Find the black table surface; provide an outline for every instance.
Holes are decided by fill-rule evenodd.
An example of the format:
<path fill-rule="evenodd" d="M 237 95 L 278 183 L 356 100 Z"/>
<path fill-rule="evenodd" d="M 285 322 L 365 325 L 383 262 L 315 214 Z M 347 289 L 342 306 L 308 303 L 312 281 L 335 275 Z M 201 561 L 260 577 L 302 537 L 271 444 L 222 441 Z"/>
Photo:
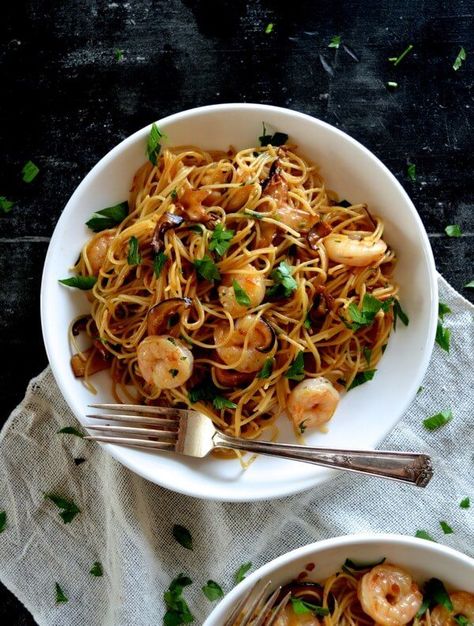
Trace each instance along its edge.
<path fill-rule="evenodd" d="M 427 229 L 439 271 L 467 298 L 474 301 L 474 291 L 462 287 L 474 278 L 472 118 L 474 61 L 471 57 L 474 4 L 469 0 L 446 1 L 364 0 L 336 0 L 332 2 L 257 0 L 88 0 L 22 0 L 2 5 L 2 25 L 0 31 L 0 196 L 16 201 L 10 213 L 0 215 L 0 306 L 1 310 L 0 349 L 4 357 L 0 379 L 2 406 L 0 426 L 22 398 L 28 381 L 48 364 L 40 331 L 39 300 L 42 265 L 53 229 L 70 195 L 90 168 L 123 138 L 152 121 L 178 111 L 205 104 L 225 102 L 260 102 L 283 106 L 313 115 L 349 133 L 376 154 L 400 180 L 413 200 Z M 34 624 L 26 609 L 4 588 L 0 588 L 0 624 Z M 29 184 L 22 181 L 21 169 L 29 159 L 40 167 L 39 175 Z M 464 235 L 450 239 L 443 231 L 448 224 L 459 224 Z M 462 45 L 468 58 L 457 72 L 452 65 Z M 400 54 L 410 43 L 414 47 L 396 66 L 387 59 Z M 408 162 L 416 165 L 416 181 L 410 181 L 407 171 Z M 334 35 L 342 36 L 339 49 L 327 47 Z M 399 86 L 387 87 L 388 80 Z"/>

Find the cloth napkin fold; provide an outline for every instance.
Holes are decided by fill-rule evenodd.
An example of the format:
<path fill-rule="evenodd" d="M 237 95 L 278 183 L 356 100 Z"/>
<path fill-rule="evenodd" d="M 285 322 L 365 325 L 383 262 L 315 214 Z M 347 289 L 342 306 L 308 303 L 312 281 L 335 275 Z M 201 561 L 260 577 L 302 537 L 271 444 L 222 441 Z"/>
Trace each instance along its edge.
<path fill-rule="evenodd" d="M 41 626 L 146 626 L 161 624 L 164 611 L 163 593 L 175 576 L 184 571 L 194 582 L 184 591 L 197 625 L 201 625 L 214 606 L 200 590 L 209 579 L 217 581 L 227 593 L 233 586 L 234 573 L 243 562 L 251 561 L 253 569 L 292 549 L 323 538 L 352 533 L 379 531 L 413 535 L 422 528 L 436 540 L 474 557 L 474 474 L 473 397 L 474 307 L 440 278 L 440 300 L 447 303 L 453 312 L 445 317 L 445 324 L 451 331 L 451 349 L 449 355 L 436 346 L 421 390 L 393 432 L 383 442 L 380 448 L 422 450 L 432 455 L 436 474 L 425 490 L 383 480 L 343 474 L 323 486 L 285 499 L 248 504 L 220 503 L 194 499 L 167 491 L 131 473 L 95 444 L 71 435 L 57 435 L 59 428 L 79 426 L 62 398 L 49 368 L 30 382 L 24 401 L 13 412 L 0 434 L 0 511 L 6 511 L 6 528 L 0 535 L 0 580 L 20 599 Z M 81 510 L 70 523 L 64 524 L 56 505 L 43 496 L 51 491 L 73 501 Z M 422 420 L 446 408 L 453 411 L 453 420 L 435 432 L 426 430 Z M 186 550 L 172 538 L 172 526 L 180 523 L 192 532 L 194 551 Z M 57 605 L 55 583 L 59 584 L 69 601 Z M 103 565 L 103 577 L 95 577 L 89 572 L 97 560 Z M 444 535 L 439 521 L 447 521 L 454 533 Z M 472 508 L 460 508 L 460 501 L 470 496 Z"/>

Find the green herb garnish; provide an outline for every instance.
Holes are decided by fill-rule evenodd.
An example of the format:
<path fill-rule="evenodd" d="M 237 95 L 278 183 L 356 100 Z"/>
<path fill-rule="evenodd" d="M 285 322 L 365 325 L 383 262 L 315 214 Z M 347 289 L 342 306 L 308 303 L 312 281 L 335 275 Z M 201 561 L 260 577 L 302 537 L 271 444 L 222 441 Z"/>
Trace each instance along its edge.
<path fill-rule="evenodd" d="M 413 45 L 411 44 L 407 46 L 407 48 L 397 57 L 390 57 L 388 60 L 393 63 L 394 66 L 397 66 L 409 52 L 413 49 Z"/>
<path fill-rule="evenodd" d="M 453 534 L 454 532 L 454 531 L 450 525 L 446 522 L 444 521 L 440 521 L 440 525 L 442 529 L 444 534 Z"/>
<path fill-rule="evenodd" d="M 256 376 L 256 377 L 261 379 L 265 379 L 269 378 L 272 373 L 273 370 L 274 360 L 273 358 L 266 358 L 262 367 L 262 368 Z"/>
<path fill-rule="evenodd" d="M 160 152 L 161 148 L 161 139 L 167 136 L 161 132 L 156 123 L 153 123 L 151 127 L 150 133 L 148 138 L 146 151 L 148 158 L 155 167 L 157 163 L 157 158 Z"/>
<path fill-rule="evenodd" d="M 57 604 L 64 603 L 68 602 L 68 598 L 64 593 L 62 589 L 58 583 L 56 581 L 55 586 L 56 598 L 56 602 Z"/>
<path fill-rule="evenodd" d="M 164 599 L 167 610 L 163 619 L 164 626 L 179 626 L 183 624 L 191 623 L 194 619 L 185 600 L 182 596 L 183 588 L 192 584 L 192 580 L 183 574 L 179 574 L 171 583 L 168 590 L 164 594 Z"/>
<path fill-rule="evenodd" d="M 441 605 L 450 612 L 453 611 L 453 605 L 449 595 L 443 583 L 438 579 L 432 578 L 426 582 L 423 589 L 423 603 L 415 617 L 420 617 L 425 613 L 428 608 L 431 608 L 436 605 Z"/>
<path fill-rule="evenodd" d="M 468 283 L 464 285 L 464 288 L 474 288 L 474 280 L 473 280 Z"/>
<path fill-rule="evenodd" d="M 128 249 L 127 261 L 130 266 L 140 265 L 141 261 L 141 257 L 139 251 L 139 243 L 137 237 L 133 236 L 129 238 Z"/>
<path fill-rule="evenodd" d="M 62 279 L 57 281 L 69 287 L 77 288 L 83 290 L 89 290 L 93 287 L 97 280 L 97 277 L 93 276 L 87 276 L 77 275 L 66 279 Z"/>
<path fill-rule="evenodd" d="M 437 344 L 444 350 L 448 353 L 450 350 L 450 334 L 451 336 L 450 330 L 442 325 L 441 321 L 438 321 L 435 339 Z"/>
<path fill-rule="evenodd" d="M 244 580 L 245 576 L 251 568 L 252 566 L 252 562 L 248 562 L 241 565 L 236 572 L 234 576 L 235 583 L 237 584 Z"/>
<path fill-rule="evenodd" d="M 188 396 L 189 400 L 193 404 L 200 401 L 212 401 L 216 394 L 218 394 L 218 390 L 212 383 L 204 382 L 200 385 L 193 386 L 188 392 Z"/>
<path fill-rule="evenodd" d="M 301 599 L 297 597 L 291 597 L 292 609 L 296 615 L 306 614 L 311 612 L 319 616 L 324 616 L 329 615 L 329 609 L 310 603 Z"/>
<path fill-rule="evenodd" d="M 417 530 L 415 534 L 415 537 L 420 538 L 431 541 L 436 542 L 434 539 L 427 531 L 423 530 Z"/>
<path fill-rule="evenodd" d="M 416 165 L 412 163 L 409 163 L 407 167 L 407 175 L 408 177 L 411 182 L 415 182 L 416 180 Z"/>
<path fill-rule="evenodd" d="M 86 459 L 85 458 L 77 457 L 79 458 L 74 458 L 73 460 L 76 466 L 80 465 L 86 461 Z"/>
<path fill-rule="evenodd" d="M 285 374 L 285 377 L 291 380 L 301 381 L 304 377 L 304 352 L 300 351 L 295 358 L 293 362 Z"/>
<path fill-rule="evenodd" d="M 202 587 L 202 590 L 207 599 L 212 602 L 222 598 L 225 594 L 219 584 L 212 580 L 208 580 L 206 585 Z"/>
<path fill-rule="evenodd" d="M 451 410 L 449 409 L 436 414 L 422 421 L 425 428 L 431 431 L 436 430 L 441 427 L 445 425 L 452 420 L 453 416 Z"/>
<path fill-rule="evenodd" d="M 378 371 L 375 369 L 371 370 L 368 370 L 357 373 L 348 389 L 348 391 L 369 381 L 373 379 L 376 371 Z"/>
<path fill-rule="evenodd" d="M 454 619 L 459 626 L 471 626 L 468 620 L 464 615 L 460 614 L 454 616 Z"/>
<path fill-rule="evenodd" d="M 371 325 L 373 322 L 375 317 L 379 310 L 387 311 L 391 305 L 398 301 L 391 299 L 384 301 L 379 300 L 373 296 L 366 293 L 362 301 L 361 309 L 359 309 L 356 303 L 352 302 L 349 304 L 348 309 L 349 315 L 353 323 L 348 326 L 354 330 L 358 330 L 363 327 Z M 402 310 L 403 316 L 408 320 L 405 315 Z"/>
<path fill-rule="evenodd" d="M 470 499 L 471 498 L 467 497 L 462 500 L 461 501 L 459 507 L 460 505 L 460 508 L 466 509 L 470 508 Z"/>
<path fill-rule="evenodd" d="M 216 395 L 213 399 L 212 403 L 215 408 L 219 410 L 221 409 L 228 408 L 236 408 L 237 404 L 231 401 L 223 396 L 219 395 Z"/>
<path fill-rule="evenodd" d="M 389 81 L 385 84 L 387 84 L 387 87 L 392 88 L 396 88 L 398 87 L 398 83 L 394 81 Z"/>
<path fill-rule="evenodd" d="M 265 28 L 265 34 L 269 34 L 273 31 L 274 27 L 274 24 L 269 22 Z"/>
<path fill-rule="evenodd" d="M 461 47 L 459 52 L 452 66 L 455 71 L 459 70 L 462 64 L 466 59 L 466 52 L 464 48 L 465 47 Z"/>
<path fill-rule="evenodd" d="M 455 225 L 450 225 L 446 226 L 445 230 L 446 234 L 450 237 L 459 237 L 463 234 L 459 225 L 453 224 Z"/>
<path fill-rule="evenodd" d="M 173 527 L 172 532 L 173 536 L 180 545 L 187 549 L 192 550 L 193 546 L 192 537 L 190 531 L 185 527 L 181 525 L 175 524 Z"/>
<path fill-rule="evenodd" d="M 372 354 L 372 350 L 368 348 L 365 346 L 363 349 L 363 354 L 366 361 L 368 366 L 370 366 L 370 363 Z"/>
<path fill-rule="evenodd" d="M 304 328 L 310 331 L 312 324 L 310 316 L 310 312 L 308 310 L 308 312 L 303 323 Z"/>
<path fill-rule="evenodd" d="M 251 306 L 251 302 L 249 297 L 245 290 L 243 289 L 235 279 L 233 279 L 232 284 L 234 292 L 235 298 L 238 304 L 247 308 Z"/>
<path fill-rule="evenodd" d="M 6 511 L 0 511 L 0 533 L 1 533 L 5 530 L 6 526 L 6 522 L 7 516 Z"/>
<path fill-rule="evenodd" d="M 328 45 L 329 48 L 334 48 L 338 49 L 341 43 L 341 37 L 340 35 L 336 35 L 332 37 L 330 42 Z"/>
<path fill-rule="evenodd" d="M 103 209 L 94 213 L 86 223 L 86 224 L 93 232 L 99 232 L 103 230 L 112 228 L 121 223 L 125 219 L 128 214 L 128 202 L 125 201 Z"/>
<path fill-rule="evenodd" d="M 272 135 L 267 134 L 266 128 L 264 123 L 262 123 L 263 128 L 263 132 L 259 139 L 260 143 L 262 147 L 269 145 L 278 146 L 284 145 L 288 140 L 288 135 L 285 133 L 277 132 Z"/>
<path fill-rule="evenodd" d="M 13 206 L 14 206 L 14 202 L 13 202 L 9 200 L 4 196 L 0 196 L 0 209 L 3 213 L 7 213 L 11 211 Z"/>
<path fill-rule="evenodd" d="M 75 503 L 53 493 L 45 493 L 44 495 L 45 499 L 48 499 L 54 503 L 60 510 L 59 516 L 63 519 L 64 523 L 70 523 L 74 518 L 80 511 L 80 510 Z"/>
<path fill-rule="evenodd" d="M 234 235 L 234 230 L 227 229 L 220 223 L 218 223 L 215 228 L 212 234 L 211 238 L 209 242 L 209 249 L 216 252 L 219 256 L 223 256 L 227 251 L 231 244 L 231 240 Z"/>
<path fill-rule="evenodd" d="M 123 59 L 124 53 L 125 52 L 121 49 L 115 48 L 114 51 L 115 60 L 119 62 Z"/>
<path fill-rule="evenodd" d="M 156 277 L 159 278 L 160 275 L 168 259 L 168 256 L 162 252 L 158 252 L 154 257 L 153 262 L 153 270 Z"/>
<path fill-rule="evenodd" d="M 39 172 L 39 168 L 30 160 L 23 166 L 22 171 L 22 180 L 27 183 L 31 182 L 35 179 Z"/>
<path fill-rule="evenodd" d="M 286 263 L 282 261 L 276 269 L 271 272 L 271 277 L 275 284 L 268 290 L 267 295 L 270 297 L 283 297 L 288 298 L 297 288 L 297 282 L 292 276 L 293 268 Z"/>
<path fill-rule="evenodd" d="M 343 566 L 347 569 L 355 571 L 362 571 L 366 569 L 371 569 L 376 566 L 384 563 L 386 559 L 384 556 L 381 560 L 374 562 L 365 563 L 360 562 L 356 562 L 350 559 L 346 559 Z"/>
<path fill-rule="evenodd" d="M 206 255 L 201 259 L 196 259 L 193 264 L 197 271 L 200 276 L 205 279 L 209 281 L 220 280 L 220 274 L 216 264 L 214 262 L 210 256 Z"/>
<path fill-rule="evenodd" d="M 92 567 L 89 573 L 95 577 L 99 577 L 103 576 L 103 570 L 102 566 L 100 562 L 96 561 L 97 562 L 94 562 Z"/>
<path fill-rule="evenodd" d="M 57 431 L 57 434 L 67 434 L 74 435 L 80 438 L 84 438 L 84 434 L 76 428 L 68 426 L 61 429 Z"/>
<path fill-rule="evenodd" d="M 439 301 L 438 310 L 438 317 L 442 320 L 443 320 L 445 315 L 449 314 L 452 312 L 450 308 L 447 304 L 440 302 Z"/>

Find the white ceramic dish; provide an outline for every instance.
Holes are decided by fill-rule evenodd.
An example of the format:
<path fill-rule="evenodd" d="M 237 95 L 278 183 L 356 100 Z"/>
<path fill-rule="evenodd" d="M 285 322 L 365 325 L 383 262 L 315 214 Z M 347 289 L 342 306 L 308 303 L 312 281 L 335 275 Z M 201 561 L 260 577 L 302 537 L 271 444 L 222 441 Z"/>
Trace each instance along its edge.
<path fill-rule="evenodd" d="M 427 540 L 392 534 L 372 534 L 368 535 L 352 535 L 328 539 L 304 546 L 279 557 L 255 571 L 225 597 L 206 620 L 203 626 L 222 626 L 225 618 L 236 604 L 258 580 L 271 580 L 273 588 L 288 583 L 304 570 L 308 563 L 314 563 L 315 568 L 307 580 L 322 581 L 340 569 L 346 558 L 361 562 L 375 562 L 385 557 L 387 561 L 401 566 L 410 572 L 415 580 L 420 584 L 433 577 L 442 580 L 449 591 L 462 590 L 474 593 L 474 560 L 450 548 Z"/>
<path fill-rule="evenodd" d="M 437 315 L 437 287 L 434 261 L 426 233 L 414 206 L 397 180 L 379 160 L 359 143 L 330 125 L 298 112 L 264 105 L 230 104 L 204 107 L 176 114 L 159 121 L 160 128 L 167 134 L 169 145 L 193 143 L 204 148 L 226 148 L 230 145 L 241 148 L 257 144 L 263 120 L 268 128 L 287 132 L 301 152 L 319 165 L 329 187 L 353 202 L 367 202 L 372 211 L 382 216 L 386 225 L 385 238 L 400 256 L 395 276 L 401 287 L 401 301 L 410 318 L 409 327 L 400 326 L 391 338 L 373 381 L 353 390 L 343 398 L 326 434 L 312 434 L 307 437 L 308 444 L 342 448 L 374 448 L 393 427 L 416 393 L 428 364 L 434 340 Z M 52 370 L 64 397 L 78 419 L 84 423 L 87 404 L 93 401 L 111 402 L 109 373 L 103 372 L 95 376 L 94 383 L 100 392 L 94 398 L 72 374 L 67 333 L 69 322 L 79 314 L 88 312 L 88 303 L 83 292 L 66 288 L 57 281 L 67 275 L 83 244 L 90 235 L 84 223 L 94 211 L 126 199 L 134 171 L 145 161 L 145 145 L 150 130 L 147 126 L 115 147 L 92 169 L 73 194 L 56 226 L 48 251 L 44 267 L 41 296 L 41 312 L 44 340 Z M 107 449 L 116 459 L 145 478 L 175 491 L 198 497 L 226 501 L 247 501 L 280 497 L 313 487 L 334 476 L 334 472 L 307 464 L 261 457 L 246 471 L 242 471 L 238 462 L 213 459 L 195 460 L 108 445 Z M 293 441 L 292 433 L 286 421 L 281 420 L 281 441 Z"/>

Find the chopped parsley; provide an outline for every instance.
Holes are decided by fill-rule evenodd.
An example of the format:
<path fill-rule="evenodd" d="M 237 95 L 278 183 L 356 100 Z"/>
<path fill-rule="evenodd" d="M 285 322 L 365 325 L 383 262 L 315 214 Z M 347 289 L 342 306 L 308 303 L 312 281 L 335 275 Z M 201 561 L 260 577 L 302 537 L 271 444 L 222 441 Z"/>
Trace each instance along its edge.
<path fill-rule="evenodd" d="M 6 526 L 6 522 L 7 516 L 6 511 L 0 511 L 0 533 L 1 533 L 5 530 Z"/>
<path fill-rule="evenodd" d="M 30 160 L 22 167 L 22 180 L 27 183 L 31 183 L 35 179 L 39 172 L 39 168 Z"/>
<path fill-rule="evenodd" d="M 415 534 L 415 537 L 420 538 L 431 541 L 435 542 L 434 538 L 426 531 L 424 530 L 417 530 Z"/>
<path fill-rule="evenodd" d="M 74 435 L 80 438 L 84 438 L 84 434 L 76 428 L 68 426 L 61 429 L 57 431 L 57 434 L 67 434 Z"/>
<path fill-rule="evenodd" d="M 416 165 L 412 163 L 408 163 L 407 168 L 407 175 L 409 179 L 412 183 L 416 181 Z"/>
<path fill-rule="evenodd" d="M 459 52 L 452 66 L 455 71 L 459 70 L 462 64 L 466 59 L 466 52 L 464 48 L 465 47 L 461 47 Z"/>
<path fill-rule="evenodd" d="M 442 321 L 444 320 L 444 316 L 451 313 L 452 312 L 450 308 L 447 304 L 440 302 L 439 301 L 438 310 L 438 316 Z"/>
<path fill-rule="evenodd" d="M 464 288 L 473 288 L 474 290 L 474 280 L 473 280 L 468 283 L 464 285 Z"/>
<path fill-rule="evenodd" d="M 148 158 L 155 167 L 157 163 L 157 158 L 160 152 L 161 148 L 160 140 L 167 136 L 161 132 L 156 123 L 153 123 L 151 127 L 150 133 L 148 138 L 146 151 Z"/>
<path fill-rule="evenodd" d="M 96 561 L 97 562 L 94 562 L 92 567 L 89 573 L 94 576 L 99 577 L 103 576 L 103 570 L 102 565 L 100 562 Z"/>
<path fill-rule="evenodd" d="M 277 268 L 272 271 L 271 274 L 274 284 L 268 291 L 267 295 L 270 297 L 283 297 L 288 298 L 297 288 L 297 281 L 293 278 L 292 273 L 293 268 L 283 261 L 282 260 Z"/>
<path fill-rule="evenodd" d="M 329 609 L 319 606 L 303 600 L 297 597 L 291 597 L 292 609 L 296 615 L 300 615 L 310 613 L 320 616 L 324 616 L 329 615 Z"/>
<path fill-rule="evenodd" d="M 162 252 L 158 252 L 154 257 L 153 262 L 153 270 L 156 277 L 159 278 L 164 267 L 168 259 L 168 256 Z"/>
<path fill-rule="evenodd" d="M 461 501 L 459 507 L 460 505 L 460 508 L 466 509 L 470 508 L 470 499 L 471 498 L 467 497 L 462 500 Z"/>
<path fill-rule="evenodd" d="M 76 466 L 80 465 L 86 461 L 86 459 L 85 458 L 77 457 L 79 458 L 74 458 L 73 460 Z"/>
<path fill-rule="evenodd" d="M 414 46 L 410 43 L 405 50 L 397 57 L 390 57 L 388 60 L 393 63 L 394 66 L 397 66 L 403 59 L 413 48 Z"/>
<path fill-rule="evenodd" d="M 379 300 L 371 295 L 366 293 L 362 301 L 362 305 L 360 311 L 356 303 L 351 302 L 348 307 L 348 313 L 353 323 L 348 326 L 354 330 L 358 330 L 365 326 L 370 326 L 373 322 L 375 317 L 379 310 L 387 311 L 391 305 L 398 301 L 391 299 L 384 301 Z M 403 315 L 407 320 L 406 316 L 402 311 Z"/>
<path fill-rule="evenodd" d="M 191 623 L 194 619 L 186 602 L 182 595 L 183 588 L 192 584 L 192 580 L 183 574 L 179 574 L 171 583 L 168 590 L 164 594 L 164 600 L 167 609 L 163 619 L 164 626 L 179 626 L 183 624 Z"/>
<path fill-rule="evenodd" d="M 309 311 L 308 312 L 303 323 L 304 328 L 308 330 L 310 330 L 312 325 Z"/>
<path fill-rule="evenodd" d="M 265 34 L 269 34 L 273 32 L 274 28 L 274 24 L 269 22 L 265 28 Z"/>
<path fill-rule="evenodd" d="M 449 595 L 443 583 L 438 579 L 432 578 L 426 582 L 423 588 L 423 603 L 416 615 L 416 617 L 421 617 L 428 609 L 432 608 L 436 605 L 441 605 L 450 612 L 453 611 L 453 605 Z"/>
<path fill-rule="evenodd" d="M 285 374 L 285 377 L 291 380 L 301 381 L 304 377 L 304 352 L 300 351 L 295 358 L 293 362 Z"/>
<path fill-rule="evenodd" d="M 397 88 L 399 86 L 397 82 L 393 81 L 389 81 L 385 84 L 387 84 L 387 87 L 392 88 Z"/>
<path fill-rule="evenodd" d="M 216 395 L 213 399 L 212 403 L 215 408 L 219 410 L 221 409 L 228 408 L 236 408 L 237 404 L 231 401 L 223 396 L 219 395 Z"/>
<path fill-rule="evenodd" d="M 375 369 L 371 370 L 368 370 L 357 373 L 348 389 L 348 391 L 369 381 L 373 379 L 376 371 L 378 371 Z"/>
<path fill-rule="evenodd" d="M 445 425 L 453 419 L 452 410 L 448 409 L 423 420 L 423 424 L 425 428 L 431 431 L 436 430 Z"/>
<path fill-rule="evenodd" d="M 80 511 L 80 510 L 75 503 L 53 493 L 45 493 L 44 495 L 45 499 L 48 499 L 54 503 L 60 510 L 59 515 L 63 519 L 64 523 L 70 523 L 74 518 Z"/>
<path fill-rule="evenodd" d="M 232 284 L 234 292 L 235 298 L 238 304 L 247 308 L 251 306 L 250 298 L 247 293 L 239 284 L 234 278 Z"/>
<path fill-rule="evenodd" d="M 62 589 L 58 583 L 56 581 L 55 586 L 56 598 L 56 602 L 57 604 L 64 603 L 68 602 L 68 598 L 64 593 Z"/>
<path fill-rule="evenodd" d="M 463 234 L 462 233 L 460 226 L 456 224 L 452 224 L 454 225 L 447 225 L 445 229 L 445 233 L 450 237 L 459 237 Z"/>
<path fill-rule="evenodd" d="M 459 626 L 472 626 L 464 615 L 460 614 L 454 616 L 454 619 Z"/>
<path fill-rule="evenodd" d="M 435 339 L 437 344 L 444 350 L 448 353 L 450 350 L 450 336 L 451 334 L 449 329 L 444 327 L 443 326 L 440 320 L 438 320 L 437 328 L 436 333 Z"/>
<path fill-rule="evenodd" d="M 288 136 L 286 133 L 278 132 L 274 133 L 273 135 L 267 134 L 265 123 L 262 122 L 263 132 L 261 136 L 259 136 L 259 140 L 262 147 L 269 145 L 276 146 L 280 146 L 285 144 L 288 140 Z"/>
<path fill-rule="evenodd" d="M 394 324 L 394 328 L 396 331 L 396 326 L 398 317 L 406 327 L 409 323 L 409 318 L 402 308 L 400 303 L 398 299 L 394 299 L 393 302 Z M 386 349 L 386 343 L 382 350 Z"/>
<path fill-rule="evenodd" d="M 346 559 L 344 563 L 343 568 L 354 571 L 362 571 L 366 569 L 371 569 L 376 566 L 385 563 L 385 557 L 377 561 L 368 563 L 356 562 L 350 559 Z"/>
<path fill-rule="evenodd" d="M 274 360 L 273 358 L 266 358 L 263 365 L 256 377 L 261 379 L 265 379 L 269 378 L 272 373 L 273 370 Z"/>
<path fill-rule="evenodd" d="M 341 37 L 340 35 L 336 35 L 332 37 L 330 42 L 328 45 L 329 48 L 334 48 L 338 49 L 341 43 Z"/>
<path fill-rule="evenodd" d="M 87 226 L 94 232 L 99 232 L 103 230 L 112 228 L 122 222 L 128 214 L 128 202 L 125 201 L 103 209 L 94 213 L 86 223 Z"/>
<path fill-rule="evenodd" d="M 177 375 L 178 375 L 179 371 L 178 369 L 170 369 L 169 372 L 174 379 Z"/>
<path fill-rule="evenodd" d="M 370 366 L 370 363 L 372 354 L 372 350 L 365 346 L 364 346 L 363 350 L 363 354 L 366 361 L 368 366 Z"/>
<path fill-rule="evenodd" d="M 255 211 L 247 209 L 245 210 L 244 210 L 243 214 L 248 217 L 259 220 L 263 219 L 264 215 L 256 211 Z"/>
<path fill-rule="evenodd" d="M 93 276 L 87 276 L 77 275 L 66 279 L 62 279 L 57 281 L 69 287 L 77 288 L 83 290 L 89 290 L 93 287 L 97 280 L 97 277 Z"/>
<path fill-rule="evenodd" d="M 14 202 L 9 200 L 4 196 L 0 196 L 0 209 L 3 213 L 7 213 L 11 211 L 13 206 L 14 206 Z"/>
<path fill-rule="evenodd" d="M 173 527 L 172 532 L 173 536 L 178 543 L 185 548 L 191 550 L 193 549 L 193 543 L 191 534 L 189 530 L 185 527 L 181 525 L 175 524 Z"/>
<path fill-rule="evenodd" d="M 454 532 L 454 531 L 450 525 L 446 522 L 444 521 L 440 521 L 440 525 L 442 529 L 444 534 L 453 534 Z"/>
<path fill-rule="evenodd" d="M 218 223 L 215 228 L 212 234 L 209 244 L 209 249 L 216 252 L 221 257 L 226 253 L 229 248 L 231 244 L 231 240 L 234 235 L 234 230 L 227 229 L 220 223 Z"/>
<path fill-rule="evenodd" d="M 237 584 L 243 581 L 245 577 L 245 576 L 251 568 L 252 566 L 252 562 L 248 562 L 241 565 L 236 572 L 234 576 L 235 583 Z"/>
<path fill-rule="evenodd" d="M 174 188 L 170 193 L 170 197 L 174 200 L 176 200 L 178 197 L 178 193 L 176 188 Z"/>
<path fill-rule="evenodd" d="M 141 257 L 139 251 L 139 243 L 137 237 L 133 236 L 129 240 L 129 245 L 127 259 L 128 265 L 133 266 L 140 265 L 141 261 Z"/>
<path fill-rule="evenodd" d="M 189 390 L 188 395 L 189 401 L 193 404 L 200 401 L 212 401 L 215 396 L 218 392 L 217 388 L 211 383 L 207 382 L 204 382 L 200 385 L 196 385 Z"/>
<path fill-rule="evenodd" d="M 208 580 L 206 585 L 202 587 L 202 590 L 207 599 L 212 602 L 223 598 L 224 594 L 223 590 L 219 584 L 212 580 Z"/>
<path fill-rule="evenodd" d="M 220 280 L 220 274 L 218 269 L 216 265 L 210 256 L 206 255 L 201 259 L 196 259 L 193 264 L 197 271 L 200 276 L 205 279 L 209 281 Z"/>
<path fill-rule="evenodd" d="M 123 59 L 124 55 L 124 51 L 122 49 L 116 48 L 114 51 L 115 60 L 119 62 Z"/>

